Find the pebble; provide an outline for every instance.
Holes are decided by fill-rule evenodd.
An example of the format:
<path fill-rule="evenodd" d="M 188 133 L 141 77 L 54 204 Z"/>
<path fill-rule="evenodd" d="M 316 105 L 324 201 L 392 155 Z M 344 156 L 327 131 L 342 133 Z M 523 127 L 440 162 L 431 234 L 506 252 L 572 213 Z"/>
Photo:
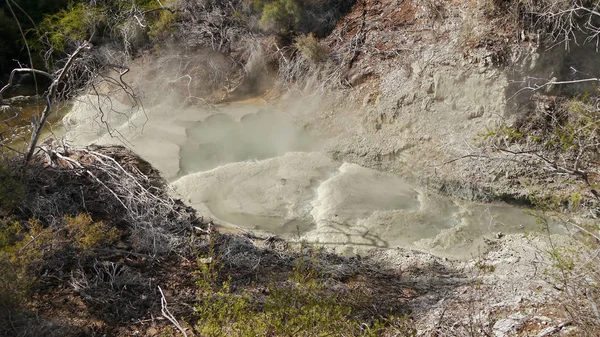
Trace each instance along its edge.
<path fill-rule="evenodd" d="M 493 327 L 493 332 L 495 337 L 504 337 L 509 336 L 510 333 L 518 328 L 523 325 L 523 319 L 526 317 L 522 315 L 518 314 L 511 315 L 509 318 L 500 320 L 495 323 Z"/>

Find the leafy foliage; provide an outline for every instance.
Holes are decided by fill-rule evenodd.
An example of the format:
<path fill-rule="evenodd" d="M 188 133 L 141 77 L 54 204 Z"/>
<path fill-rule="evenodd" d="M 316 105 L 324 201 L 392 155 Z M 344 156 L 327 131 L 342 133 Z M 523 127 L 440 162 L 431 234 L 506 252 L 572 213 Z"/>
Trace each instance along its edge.
<path fill-rule="evenodd" d="M 269 32 L 277 32 L 282 34 L 286 34 L 295 28 L 301 21 L 303 17 L 303 10 L 295 0 L 276 0 L 266 4 L 262 9 L 262 15 L 259 24 L 260 28 Z"/>
<path fill-rule="evenodd" d="M 178 14 L 167 11 L 160 11 L 155 18 L 151 23 L 149 27 L 148 34 L 151 38 L 155 39 L 159 39 L 167 37 L 169 33 L 173 32 L 175 28 L 174 23 L 178 16 Z"/>
<path fill-rule="evenodd" d="M 89 7 L 80 2 L 74 5 L 70 5 L 67 9 L 60 10 L 58 13 L 45 17 L 40 24 L 38 30 L 43 37 L 55 51 L 63 52 L 71 44 L 88 39 L 95 33 L 96 27 L 106 22 L 106 17 L 104 16 L 102 8 L 97 8 Z"/>
<path fill-rule="evenodd" d="M 0 166 L 0 214 L 4 211 L 10 211 L 14 209 L 19 206 L 25 196 L 25 186 L 16 174 L 12 171 L 6 167 Z"/>
<path fill-rule="evenodd" d="M 115 228 L 107 225 L 103 222 L 93 222 L 89 214 L 80 214 L 74 217 L 70 216 L 65 216 L 65 227 L 75 247 L 86 250 L 88 249 L 105 247 L 109 246 L 116 241 L 120 236 L 120 232 Z"/>
<path fill-rule="evenodd" d="M 544 211 L 535 212 L 537 223 L 548 233 L 549 248 L 544 252 L 549 262 L 544 272 L 548 279 L 560 293 L 557 299 L 569 319 L 577 328 L 577 336 L 597 336 L 600 328 L 600 314 L 597 309 L 600 304 L 600 270 L 599 266 L 600 238 L 597 234 L 600 229 L 598 222 L 590 219 L 583 221 L 576 221 L 572 219 L 562 219 L 567 226 L 571 226 L 581 233 L 577 241 L 572 241 L 567 244 L 555 242 L 549 230 L 549 221 L 557 221 L 556 217 L 551 219 Z"/>
<path fill-rule="evenodd" d="M 341 16 L 348 11 L 355 2 L 355 0 L 249 0 L 250 7 L 254 13 L 257 13 L 259 17 L 259 25 L 260 29 L 266 32 L 279 34 L 300 33 L 306 34 L 313 33 L 317 36 L 321 37 L 327 35 Z"/>
<path fill-rule="evenodd" d="M 312 33 L 308 34 L 309 35 L 298 37 L 295 43 L 295 46 L 300 52 L 304 58 L 316 64 L 322 62 L 327 58 L 328 54 L 327 50 Z"/>
<path fill-rule="evenodd" d="M 102 0 L 75 1 L 71 0 L 45 1 L 34 1 L 24 0 L 19 2 L 19 7 L 13 8 L 18 21 L 26 35 L 27 41 L 23 41 L 16 23 L 6 3 L 0 5 L 0 52 L 4 57 L 0 61 L 0 75 L 6 74 L 15 66 L 11 63 L 13 59 L 18 59 L 23 62 L 28 59 L 25 47 L 26 42 L 34 49 L 34 68 L 43 69 L 41 62 L 46 62 L 45 69 L 50 68 L 55 59 L 62 57 L 62 53 L 70 51 L 77 43 L 91 39 L 95 43 L 103 43 L 107 41 L 117 41 L 132 38 L 123 32 L 127 30 L 127 25 L 132 22 L 145 34 L 152 38 L 163 37 L 170 31 L 177 15 L 167 10 L 159 10 L 163 5 L 172 9 L 178 6 L 177 1 L 136 0 L 132 1 Z M 39 55 L 43 55 L 41 60 Z"/>
<path fill-rule="evenodd" d="M 327 276 L 321 274 L 312 266 L 315 264 L 302 258 L 284 280 L 277 281 L 275 275 L 264 291 L 264 296 L 245 290 L 237 293 L 233 288 L 231 275 L 223 280 L 222 266 L 214 249 L 215 240 L 211 239 L 208 256 L 198 260 L 198 269 L 196 273 L 197 283 L 200 293 L 197 304 L 194 309 L 197 320 L 195 330 L 201 336 L 320 336 L 337 335 L 343 330 L 347 336 L 384 336 L 389 335 L 416 336 L 416 331 L 405 316 L 378 317 L 365 321 L 356 315 L 354 304 L 362 302 L 357 299 L 358 294 L 339 293 L 329 287 Z"/>
<path fill-rule="evenodd" d="M 39 221 L 33 219 L 27 222 L 22 222 L 16 221 L 0 223 L 0 262 L 0 271 L 3 276 L 0 280 L 0 293 L 10 294 L 9 298 L 0 299 L 2 300 L 19 303 L 29 291 L 31 286 L 36 282 L 38 272 L 43 265 L 43 259 L 48 251 L 49 245 L 52 241 L 52 232 L 41 225 Z"/>
<path fill-rule="evenodd" d="M 578 180 L 594 195 L 594 189 L 598 188 L 599 178 L 597 168 L 600 161 L 600 111 L 598 107 L 599 97 L 597 92 L 571 97 L 549 97 L 541 95 L 535 95 L 535 107 L 518 117 L 514 123 L 508 124 L 502 124 L 481 134 L 482 139 L 494 149 L 513 155 L 518 155 L 530 158 L 538 163 L 541 170 L 557 176 L 570 176 Z M 572 207 L 580 207 L 582 200 L 581 191 L 575 191 L 564 198 L 563 203 L 567 203 Z M 533 204 L 540 205 L 545 205 L 549 196 L 544 196 L 541 201 L 532 199 Z"/>

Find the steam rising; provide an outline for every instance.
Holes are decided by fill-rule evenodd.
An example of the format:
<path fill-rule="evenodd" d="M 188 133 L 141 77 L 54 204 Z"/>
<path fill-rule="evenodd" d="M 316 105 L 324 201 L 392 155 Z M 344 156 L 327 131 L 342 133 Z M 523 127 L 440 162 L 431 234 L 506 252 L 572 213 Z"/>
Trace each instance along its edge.
<path fill-rule="evenodd" d="M 408 247 L 456 257 L 469 257 L 483 247 L 483 237 L 503 233 L 521 232 L 525 229 L 536 230 L 535 221 L 520 210 L 506 206 L 489 206 L 463 202 L 434 195 L 410 185 L 397 176 L 347 163 L 337 162 L 320 151 L 326 142 L 335 140 L 321 139 L 293 117 L 306 112 L 306 104 L 294 110 L 266 106 L 257 100 L 215 107 L 202 105 L 190 106 L 191 94 L 181 95 L 183 75 L 169 80 L 150 81 L 139 88 L 146 93 L 145 109 L 131 108 L 118 100 L 102 102 L 104 110 L 113 113 L 100 116 L 89 104 L 77 103 L 65 118 L 67 140 L 84 145 L 91 143 L 106 144 L 123 143 L 160 170 L 177 194 L 206 217 L 214 217 L 218 224 L 268 231 L 292 238 L 301 235 L 303 239 L 352 253 L 374 247 Z M 185 94 L 193 85 L 189 84 L 182 89 Z M 90 101 L 90 97 L 83 96 L 80 101 Z M 165 68 L 154 71 L 164 73 Z"/>
<path fill-rule="evenodd" d="M 199 122 L 191 123 L 186 129 L 187 138 L 180 148 L 180 175 L 209 170 L 225 164 L 250 160 L 258 160 L 281 156 L 288 152 L 319 150 L 319 142 L 314 134 L 293 124 L 292 118 L 287 114 L 272 108 L 260 108 L 255 112 L 243 114 L 248 107 L 226 107 L 219 113 L 214 114 Z M 236 115 L 244 114 L 241 118 L 236 119 Z"/>

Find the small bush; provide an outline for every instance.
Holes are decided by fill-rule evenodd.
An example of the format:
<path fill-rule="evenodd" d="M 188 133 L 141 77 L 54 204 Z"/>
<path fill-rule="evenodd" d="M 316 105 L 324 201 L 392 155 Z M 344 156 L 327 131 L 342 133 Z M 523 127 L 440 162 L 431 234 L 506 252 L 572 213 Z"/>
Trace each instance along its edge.
<path fill-rule="evenodd" d="M 320 37 L 326 36 L 335 26 L 337 22 L 354 4 L 356 0 L 249 0 L 246 4 L 246 8 L 260 17 L 259 24 L 260 29 L 269 33 L 286 34 L 292 32 L 308 34 L 313 33 Z"/>
<path fill-rule="evenodd" d="M 116 228 L 107 225 L 103 222 L 93 222 L 89 214 L 81 214 L 75 217 L 67 216 L 64 218 L 65 226 L 74 245 L 78 248 L 86 250 L 96 248 L 106 247 L 118 240 L 120 233 Z"/>
<path fill-rule="evenodd" d="M 295 46 L 300 52 L 304 58 L 310 61 L 315 64 L 321 63 L 327 58 L 328 54 L 327 50 L 312 33 L 308 34 L 309 35 L 298 37 L 295 43 Z"/>
<path fill-rule="evenodd" d="M 600 141 L 600 111 L 597 106 L 598 100 L 598 93 L 594 93 L 592 97 L 585 95 L 570 98 L 560 97 L 547 97 L 539 95 L 534 96 L 535 104 L 534 108 L 517 117 L 515 122 L 509 125 L 504 124 L 480 134 L 485 141 L 491 143 L 495 148 L 504 150 L 513 151 L 518 154 L 535 155 L 531 158 L 539 161 L 541 169 L 551 173 L 569 174 L 585 183 L 588 187 L 597 188 L 596 184 L 600 182 L 600 177 L 595 173 L 600 157 L 600 149 L 597 145 Z M 582 202 L 575 197 L 576 204 Z"/>
<path fill-rule="evenodd" d="M 0 166 L 0 211 L 9 212 L 19 206 L 25 197 L 25 186 L 19 177 L 10 169 L 6 167 Z"/>
<path fill-rule="evenodd" d="M 73 43 L 80 41 L 89 39 L 97 26 L 105 22 L 106 18 L 103 13 L 103 8 L 97 8 L 89 7 L 82 3 L 69 6 L 66 10 L 62 10 L 53 15 L 46 16 L 39 26 L 38 32 L 42 37 L 50 46 L 54 51 L 64 51 Z"/>
<path fill-rule="evenodd" d="M 17 222 L 2 222 L 0 225 L 0 275 L 3 275 L 0 278 L 0 307 L 15 308 L 20 304 L 22 298 L 28 289 L 23 280 L 23 268 L 14 265 L 15 259 L 15 245 L 23 239 L 22 234 L 23 229 L 21 223 Z"/>
<path fill-rule="evenodd" d="M 587 245 L 564 247 L 553 247 L 547 252 L 552 265 L 545 272 L 555 284 L 556 289 L 560 290 L 561 294 L 558 299 L 569 318 L 577 328 L 580 336 L 596 336 L 600 328 L 600 314 L 598 310 L 600 303 L 600 272 L 598 255 L 600 251 L 598 236 L 590 235 Z M 590 233 L 598 233 L 599 226 L 595 225 L 581 225 Z"/>
<path fill-rule="evenodd" d="M 120 321 L 138 318 L 144 315 L 151 300 L 146 295 L 150 292 L 148 280 L 135 268 L 130 267 L 123 263 L 107 261 L 95 261 L 92 266 L 81 267 L 71 272 L 71 286 L 91 310 L 102 312 L 103 319 L 110 321 Z"/>
<path fill-rule="evenodd" d="M 33 219 L 26 222 L 20 222 L 16 221 L 8 223 L 0 223 L 0 276 L 0 293 L 12 294 L 6 298 L 0 298 L 4 301 L 9 299 L 13 301 L 19 301 L 26 296 L 37 279 L 38 274 L 44 264 L 44 259 L 52 250 L 53 235 L 52 231 L 43 227 L 38 220 Z"/>
<path fill-rule="evenodd" d="M 120 234 L 115 228 L 111 228 L 102 222 L 93 222 L 88 214 L 82 214 L 74 217 L 66 216 L 61 225 L 58 223 L 53 226 L 45 227 L 39 220 L 33 219 L 25 221 L 0 222 L 0 274 L 4 276 L 0 280 L 0 292 L 12 293 L 18 298 L 25 296 L 36 282 L 41 270 L 51 264 L 53 260 L 61 259 L 55 255 L 59 252 L 88 250 L 94 248 L 106 247 L 118 239 Z M 77 250 L 66 249 L 70 247 Z"/>
<path fill-rule="evenodd" d="M 262 15 L 259 24 L 260 28 L 265 31 L 277 33 L 286 34 L 293 30 L 301 22 L 303 15 L 303 11 L 299 4 L 294 0 L 275 0 L 275 1 L 265 4 L 262 10 Z"/>
<path fill-rule="evenodd" d="M 194 308 L 197 319 L 194 330 L 201 336 L 330 336 L 339 335 L 342 331 L 348 336 L 415 336 L 416 332 L 407 318 L 403 316 L 396 316 L 372 318 L 366 321 L 360 318 L 353 306 L 365 301 L 356 299 L 361 295 L 338 292 L 328 285 L 331 280 L 316 269 L 318 256 L 301 257 L 295 267 L 288 273 L 286 278 L 278 281 L 274 275 L 262 293 L 256 293 L 245 290 L 235 292 L 230 275 L 223 281 L 223 275 L 226 271 L 215 252 L 215 239 L 212 237 L 207 256 L 198 260 L 198 269 L 196 273 L 197 284 L 201 294 Z"/>
<path fill-rule="evenodd" d="M 176 26 L 175 25 L 176 20 L 179 18 L 179 14 L 166 10 L 162 10 L 157 12 L 153 15 L 154 17 L 149 19 L 150 23 L 149 27 L 148 34 L 152 39 L 163 39 L 168 37 L 171 33 L 175 31 Z M 164 6 L 171 7 L 175 7 L 178 5 L 173 1 L 166 1 Z"/>

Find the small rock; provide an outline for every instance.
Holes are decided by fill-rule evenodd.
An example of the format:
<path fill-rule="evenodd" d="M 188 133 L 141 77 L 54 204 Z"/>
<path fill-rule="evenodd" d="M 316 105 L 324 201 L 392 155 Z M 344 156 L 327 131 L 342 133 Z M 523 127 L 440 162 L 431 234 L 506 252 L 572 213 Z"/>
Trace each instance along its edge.
<path fill-rule="evenodd" d="M 504 233 L 500 232 L 499 231 L 496 235 L 496 238 L 499 239 L 503 238 L 505 235 Z"/>
<path fill-rule="evenodd" d="M 435 86 L 434 82 L 427 82 L 429 83 L 425 83 L 422 88 L 424 88 L 427 94 L 433 94 L 435 90 L 434 91 Z"/>
<path fill-rule="evenodd" d="M 209 264 L 213 262 L 213 261 L 212 257 L 207 257 L 209 258 L 202 258 L 198 259 L 198 262 L 202 264 Z"/>
<path fill-rule="evenodd" d="M 575 336 L 578 330 L 577 327 L 573 326 L 569 326 L 571 327 L 567 327 L 560 330 L 560 336 Z"/>
<path fill-rule="evenodd" d="M 424 110 L 429 110 L 433 102 L 433 98 L 432 100 L 430 97 L 426 97 L 428 98 L 423 99 L 421 103 L 421 109 Z"/>
<path fill-rule="evenodd" d="M 473 111 L 472 111 L 467 115 L 467 119 L 471 120 L 472 119 L 478 118 L 483 116 L 485 111 L 484 107 L 480 105 Z"/>
<path fill-rule="evenodd" d="M 519 314 L 515 314 L 510 316 L 510 318 L 500 320 L 495 323 L 493 327 L 493 332 L 495 337 L 504 337 L 509 336 L 509 334 L 517 329 L 523 325 L 523 319 L 526 317 Z"/>
<path fill-rule="evenodd" d="M 365 107 L 372 104 L 374 100 L 374 93 L 368 93 L 363 100 L 362 106 Z"/>
<path fill-rule="evenodd" d="M 437 74 L 434 74 L 433 93 L 435 101 L 436 100 L 443 100 L 444 98 L 444 94 L 442 88 L 442 83 L 443 79 L 441 75 L 439 73 L 435 73 Z"/>
<path fill-rule="evenodd" d="M 116 245 L 116 248 L 121 249 L 126 249 L 130 248 L 128 244 L 121 240 L 119 240 Z"/>
<path fill-rule="evenodd" d="M 417 63 L 419 62 L 413 62 L 411 65 L 413 75 L 414 74 L 416 74 L 420 75 L 421 71 L 423 70 L 422 67 Z"/>
<path fill-rule="evenodd" d="M 536 336 L 537 337 L 546 337 L 551 335 L 557 332 L 559 329 L 556 328 L 558 327 L 547 327 L 539 332 Z"/>

